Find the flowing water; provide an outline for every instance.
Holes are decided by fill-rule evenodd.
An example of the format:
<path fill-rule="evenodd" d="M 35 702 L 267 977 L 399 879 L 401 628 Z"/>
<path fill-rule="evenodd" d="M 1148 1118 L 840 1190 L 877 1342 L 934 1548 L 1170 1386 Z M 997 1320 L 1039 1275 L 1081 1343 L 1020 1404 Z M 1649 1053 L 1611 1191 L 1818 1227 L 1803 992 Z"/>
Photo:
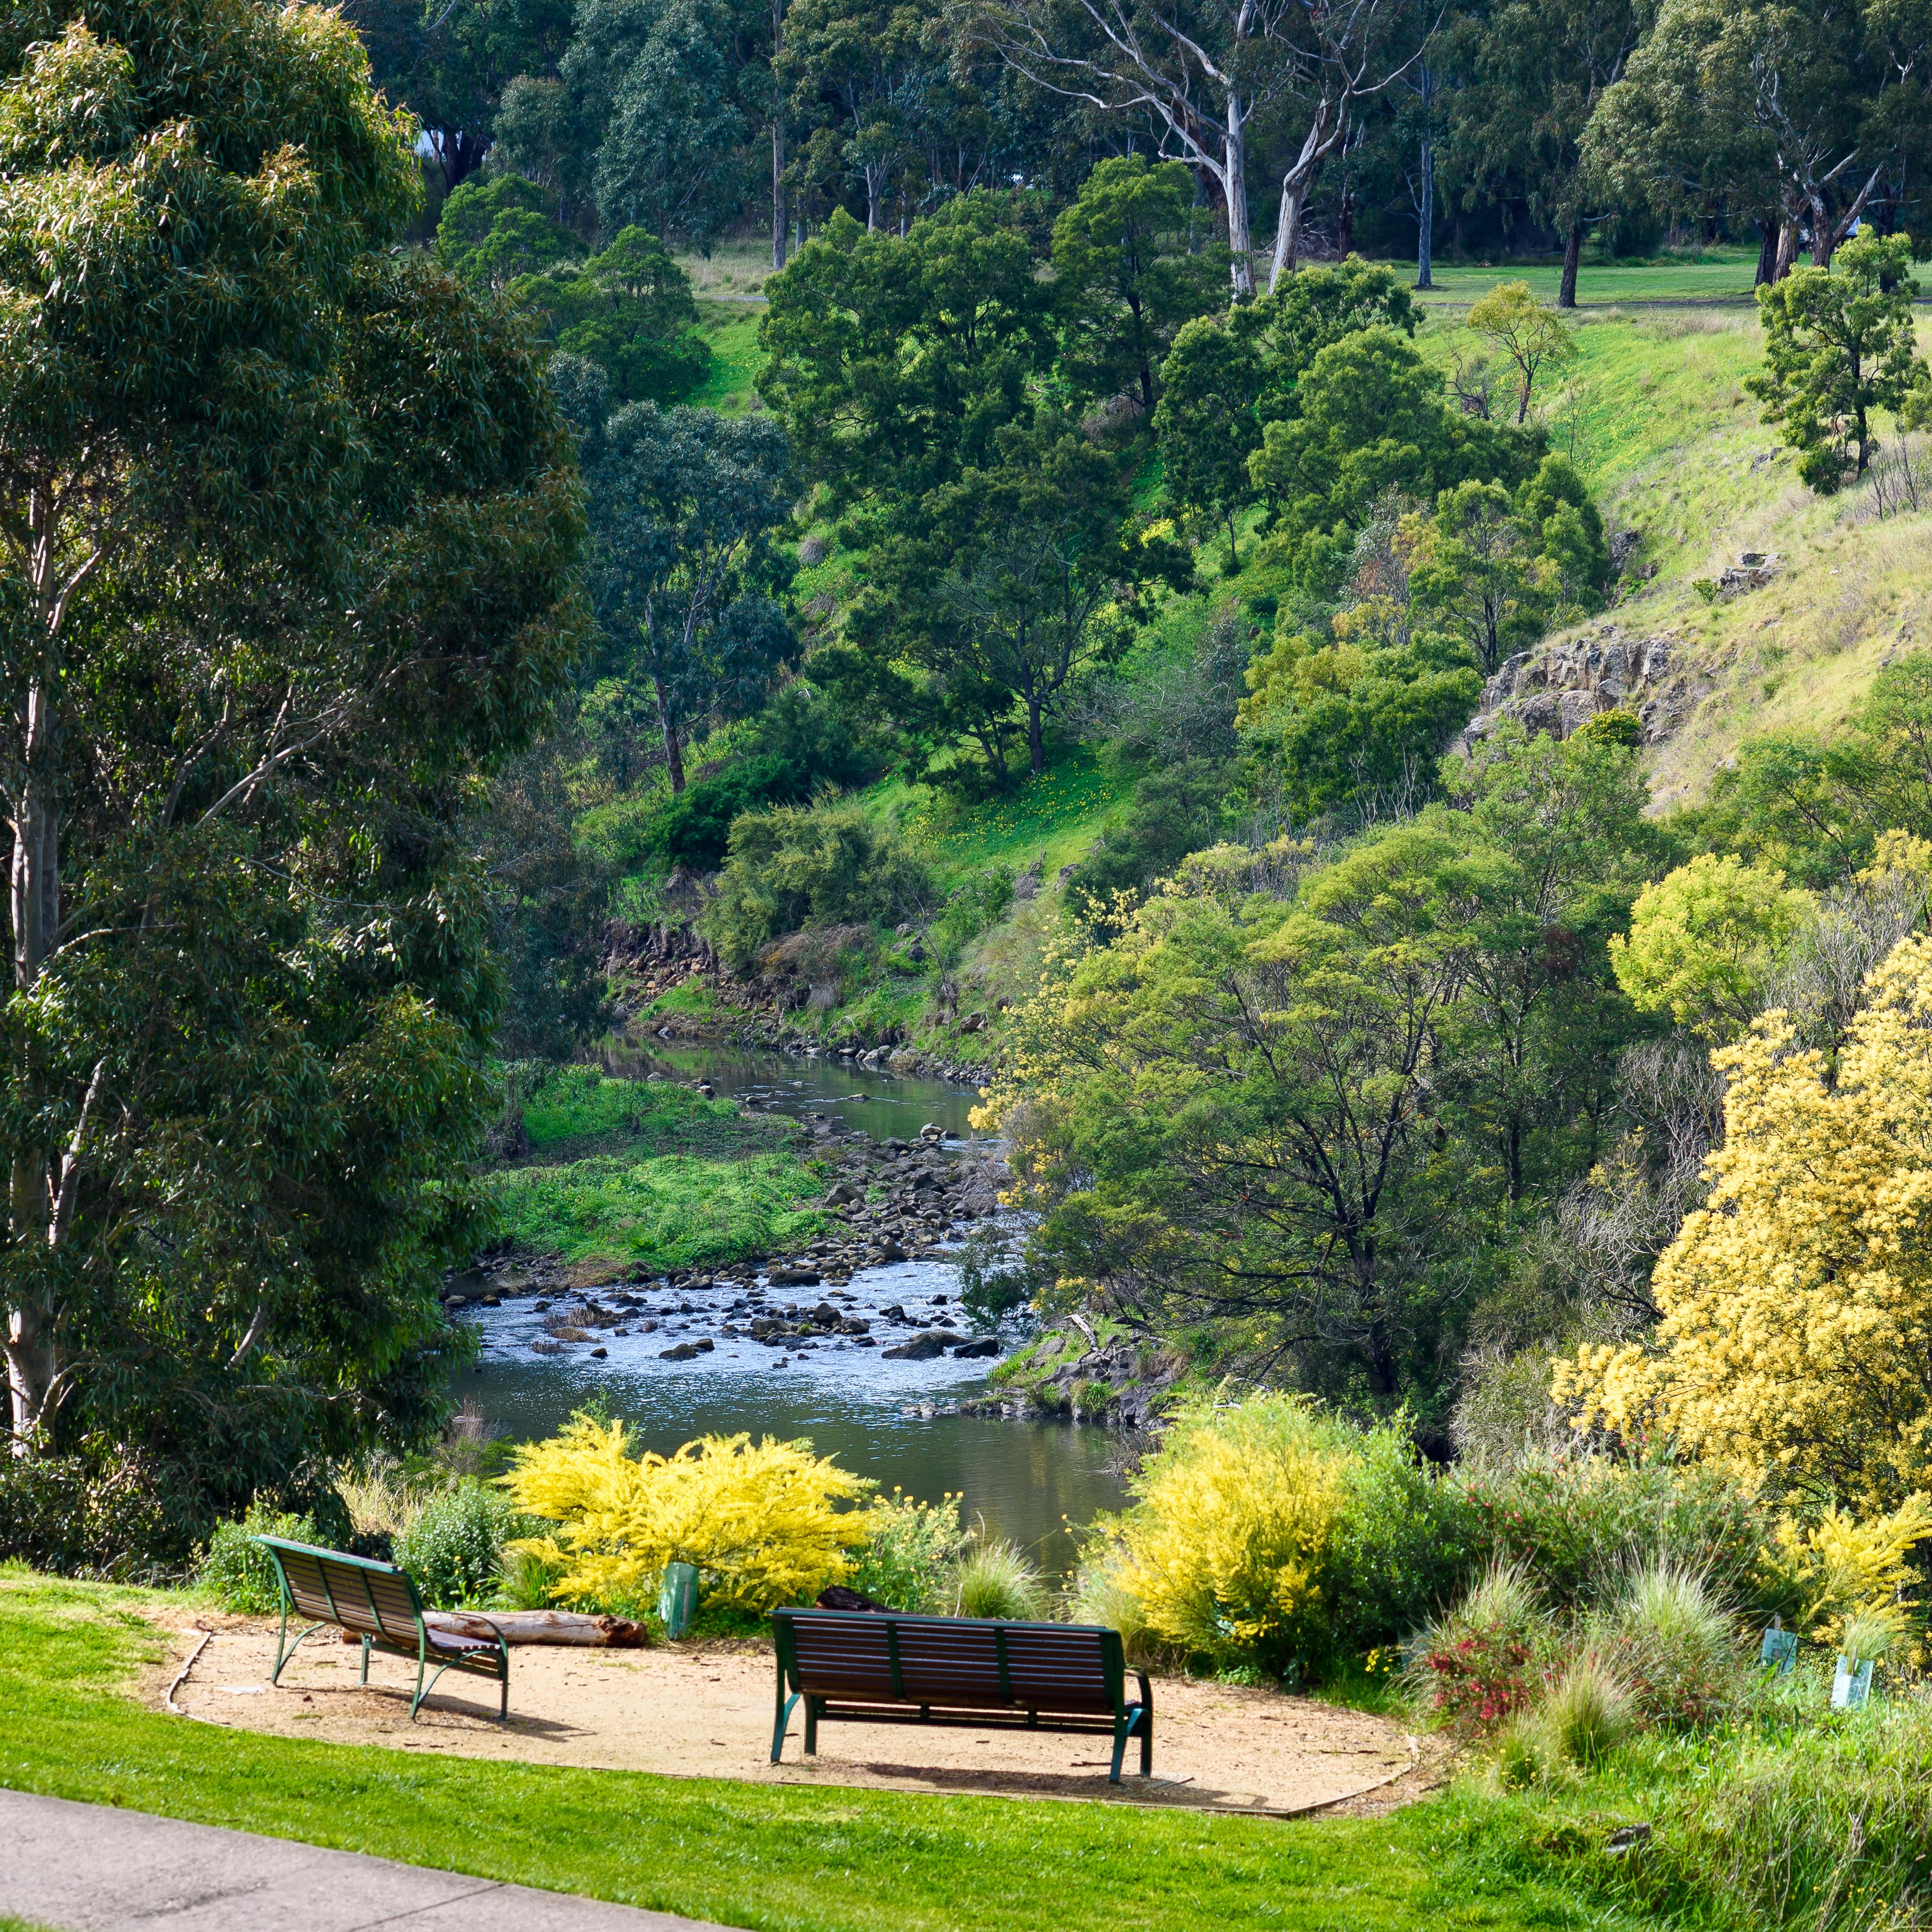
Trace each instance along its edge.
<path fill-rule="evenodd" d="M 1120 1505 L 1123 1493 L 1108 1432 L 1075 1424 L 946 1414 L 948 1404 L 986 1391 L 978 1366 L 944 1356 L 925 1362 L 892 1359 L 840 1337 L 781 1351 L 718 1332 L 742 1324 L 742 1299 L 735 1288 L 664 1290 L 643 1285 L 602 1296 L 628 1300 L 626 1335 L 599 1334 L 608 1358 L 532 1354 L 542 1320 L 529 1301 L 466 1312 L 482 1328 L 484 1354 L 460 1386 L 496 1428 L 516 1440 L 546 1435 L 594 1396 L 634 1426 L 640 1445 L 665 1454 L 700 1433 L 803 1436 L 851 1471 L 922 1498 L 958 1492 L 968 1521 L 1027 1547 L 1048 1572 L 1064 1573 L 1072 1556 L 1067 1528 Z M 611 1074 L 708 1078 L 721 1096 L 804 1118 L 822 1114 L 847 1129 L 912 1139 L 928 1122 L 940 1126 L 956 1150 L 969 1144 L 974 1091 L 934 1081 L 893 1078 L 836 1062 L 682 1046 L 606 1056 Z M 928 1321 L 948 1315 L 958 1289 L 956 1265 L 941 1254 L 859 1272 L 844 1290 L 773 1288 L 770 1304 L 814 1304 L 830 1292 L 847 1311 L 871 1318 L 896 1304 Z M 715 1348 L 692 1362 L 662 1360 L 667 1346 L 710 1336 Z"/>

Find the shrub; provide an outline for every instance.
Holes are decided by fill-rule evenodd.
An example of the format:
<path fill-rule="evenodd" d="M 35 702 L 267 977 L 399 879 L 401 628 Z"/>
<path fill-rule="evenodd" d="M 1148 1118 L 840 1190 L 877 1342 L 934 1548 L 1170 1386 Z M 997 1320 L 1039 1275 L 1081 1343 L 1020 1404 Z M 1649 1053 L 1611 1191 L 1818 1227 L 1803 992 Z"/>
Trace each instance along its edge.
<path fill-rule="evenodd" d="M 1760 1505 L 1730 1478 L 1709 1466 L 1658 1461 L 1632 1465 L 1597 1456 L 1531 1456 L 1507 1471 L 1480 1472 L 1468 1485 L 1468 1497 L 1477 1514 L 1478 1542 L 1502 1560 L 1521 1564 L 1554 1607 L 1574 1610 L 1621 1596 L 1632 1565 L 1654 1561 L 1674 1564 L 1703 1576 L 1720 1592 L 1738 1588 L 1759 1564 L 1765 1526 Z"/>
<path fill-rule="evenodd" d="M 278 1611 L 280 1604 L 280 1588 L 273 1558 L 253 1540 L 264 1534 L 314 1544 L 320 1540 L 313 1518 L 308 1516 L 276 1513 L 256 1503 L 239 1520 L 218 1523 L 197 1573 L 197 1581 L 229 1610 L 243 1614 L 268 1615 Z"/>
<path fill-rule="evenodd" d="M 196 1523 L 190 1510 L 167 1490 L 164 1471 L 137 1450 L 95 1437 L 73 1454 L 0 1455 L 0 1557 L 22 1559 L 41 1571 L 152 1582 L 180 1574 L 191 1560 Z"/>
<path fill-rule="evenodd" d="M 1358 1453 L 1354 1432 L 1323 1416 L 1300 1397 L 1268 1395 L 1228 1409 L 1205 1405 L 1182 1411 L 1130 1486 L 1136 1502 L 1112 1527 L 1120 1545 L 1120 1583 L 1139 1601 L 1148 1629 L 1160 1640 L 1226 1664 L 1256 1659 L 1280 1668 L 1320 1638 L 1321 1576 L 1346 1496 L 1346 1473 Z"/>
<path fill-rule="evenodd" d="M 949 962 L 957 958 L 965 946 L 980 933 L 999 922 L 1012 903 L 1015 874 L 1012 867 L 994 862 L 984 866 L 950 893 L 944 910 L 934 922 L 929 934 L 940 958 Z"/>
<path fill-rule="evenodd" d="M 494 1599 L 500 1585 L 502 1556 L 506 1542 L 536 1526 L 522 1521 L 509 1499 L 472 1479 L 428 1496 L 394 1540 L 394 1561 L 411 1574 L 427 1606 L 444 1609 L 484 1604 Z"/>
<path fill-rule="evenodd" d="M 1859 1520 L 1848 1512 L 1832 1508 L 1807 1528 L 1786 1519 L 1780 1522 L 1760 1556 L 1758 1581 L 1768 1602 L 1787 1614 L 1820 1642 L 1835 1648 L 1846 1620 L 1862 1611 L 1876 1612 L 1904 1628 L 1906 1591 L 1920 1580 L 1911 1557 L 1918 1546 L 1932 1534 L 1932 1503 L 1916 1492 L 1893 1512 Z"/>
<path fill-rule="evenodd" d="M 1321 1656 L 1311 1660 L 1327 1668 L 1355 1665 L 1370 1650 L 1407 1640 L 1444 1608 L 1481 1570 L 1490 1543 L 1483 1517 L 1465 1484 L 1423 1462 L 1415 1450 L 1404 1418 L 1361 1433 L 1343 1479 L 1343 1501 L 1330 1534 L 1324 1581 Z"/>
<path fill-rule="evenodd" d="M 625 1425 L 580 1413 L 558 1437 L 518 1449 L 512 1471 L 502 1479 L 519 1508 L 558 1526 L 555 1535 L 524 1539 L 517 1547 L 558 1567 L 557 1597 L 587 1605 L 635 1604 L 650 1594 L 667 1563 L 683 1560 L 699 1568 L 702 1592 L 718 1605 L 756 1612 L 809 1599 L 848 1574 L 848 1551 L 867 1540 L 870 1513 L 837 1508 L 862 1497 L 871 1485 L 811 1454 L 809 1442 L 709 1436 L 685 1444 L 671 1457 L 628 1455 Z"/>
<path fill-rule="evenodd" d="M 998 1540 L 976 1545 L 958 1562 L 953 1576 L 953 1613 L 960 1616 L 1018 1620 L 1036 1619 L 1045 1614 L 1048 1598 L 1036 1564 L 1010 1541 Z"/>
<path fill-rule="evenodd" d="M 892 1608 L 909 1612 L 942 1613 L 950 1608 L 949 1586 L 953 1567 L 967 1546 L 968 1536 L 959 1521 L 959 1498 L 949 1493 L 937 1504 L 920 1503 L 895 1489 L 891 1497 L 879 1501 L 868 1514 L 868 1539 L 859 1551 L 847 1579 L 850 1586 Z"/>
<path fill-rule="evenodd" d="M 741 816 L 731 824 L 729 852 L 717 896 L 704 914 L 706 927 L 728 964 L 741 970 L 775 938 L 810 925 L 903 922 L 924 913 L 935 896 L 923 862 L 896 833 L 874 823 L 857 804 L 781 808 Z"/>
<path fill-rule="evenodd" d="M 1535 1652 L 1550 1635 L 1550 1622 L 1529 1579 L 1520 1565 L 1494 1565 L 1458 1606 L 1427 1631 L 1409 1666 L 1409 1684 L 1426 1717 L 1466 1732 L 1489 1731 L 1528 1708 L 1534 1697 Z"/>

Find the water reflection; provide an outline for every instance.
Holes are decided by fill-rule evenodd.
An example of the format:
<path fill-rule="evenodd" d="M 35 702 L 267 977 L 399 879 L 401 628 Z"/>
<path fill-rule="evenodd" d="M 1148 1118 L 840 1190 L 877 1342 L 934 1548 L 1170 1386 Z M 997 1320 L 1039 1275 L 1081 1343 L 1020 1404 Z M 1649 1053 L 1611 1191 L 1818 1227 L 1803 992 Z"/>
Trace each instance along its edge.
<path fill-rule="evenodd" d="M 722 1047 L 607 1040 L 595 1056 L 606 1072 L 618 1077 L 643 1078 L 655 1073 L 685 1080 L 708 1079 L 721 1096 L 740 1100 L 800 1118 L 823 1112 L 846 1130 L 862 1129 L 877 1138 L 915 1138 L 926 1123 L 938 1124 L 952 1140 L 970 1136 L 970 1112 L 980 1102 L 976 1090 L 926 1078 L 902 1078 L 860 1068 L 836 1058 L 814 1060 Z"/>

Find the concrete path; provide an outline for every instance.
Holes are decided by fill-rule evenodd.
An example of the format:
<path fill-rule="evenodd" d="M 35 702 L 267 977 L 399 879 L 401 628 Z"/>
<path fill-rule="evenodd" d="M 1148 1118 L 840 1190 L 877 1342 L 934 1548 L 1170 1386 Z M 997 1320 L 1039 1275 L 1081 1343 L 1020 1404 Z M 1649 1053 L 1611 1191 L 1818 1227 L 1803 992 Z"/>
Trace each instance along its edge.
<path fill-rule="evenodd" d="M 356 1932 L 381 1926 L 387 1932 L 724 1932 L 700 1922 L 150 1815 L 0 1790 L 0 1915 L 54 1932 Z"/>

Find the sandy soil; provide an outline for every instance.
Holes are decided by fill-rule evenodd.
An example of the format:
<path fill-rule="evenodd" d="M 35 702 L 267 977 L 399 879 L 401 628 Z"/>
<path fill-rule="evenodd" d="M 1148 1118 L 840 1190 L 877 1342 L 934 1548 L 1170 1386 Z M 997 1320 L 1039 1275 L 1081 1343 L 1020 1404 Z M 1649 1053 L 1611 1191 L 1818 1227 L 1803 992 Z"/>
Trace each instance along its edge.
<path fill-rule="evenodd" d="M 631 1652 L 520 1646 L 512 1652 L 508 1726 L 496 1723 L 496 1687 L 482 1678 L 446 1676 L 413 1724 L 407 1716 L 413 1664 L 377 1654 L 367 1689 L 358 1686 L 358 1652 L 318 1636 L 305 1643 L 271 1688 L 275 1628 L 254 1620 L 207 1616 L 166 1624 L 172 1658 L 145 1673 L 137 1694 L 154 1707 L 205 1633 L 212 1632 L 174 1700 L 188 1717 L 238 1728 L 416 1750 L 752 1781 L 1086 1799 L 1280 1814 L 1334 1805 L 1380 1810 L 1418 1795 L 1432 1782 L 1432 1766 L 1399 1726 L 1382 1719 L 1264 1690 L 1162 1678 L 1154 1679 L 1154 1778 L 1138 1777 L 1138 1745 L 1130 1742 L 1122 1786 L 1108 1786 L 1105 1738 L 980 1729 L 847 1724 L 823 1726 L 816 1759 L 802 1759 L 802 1717 L 794 1713 L 782 1764 L 768 1762 L 774 1712 L 773 1665 L 769 1652 L 748 1646 L 682 1646 Z"/>

